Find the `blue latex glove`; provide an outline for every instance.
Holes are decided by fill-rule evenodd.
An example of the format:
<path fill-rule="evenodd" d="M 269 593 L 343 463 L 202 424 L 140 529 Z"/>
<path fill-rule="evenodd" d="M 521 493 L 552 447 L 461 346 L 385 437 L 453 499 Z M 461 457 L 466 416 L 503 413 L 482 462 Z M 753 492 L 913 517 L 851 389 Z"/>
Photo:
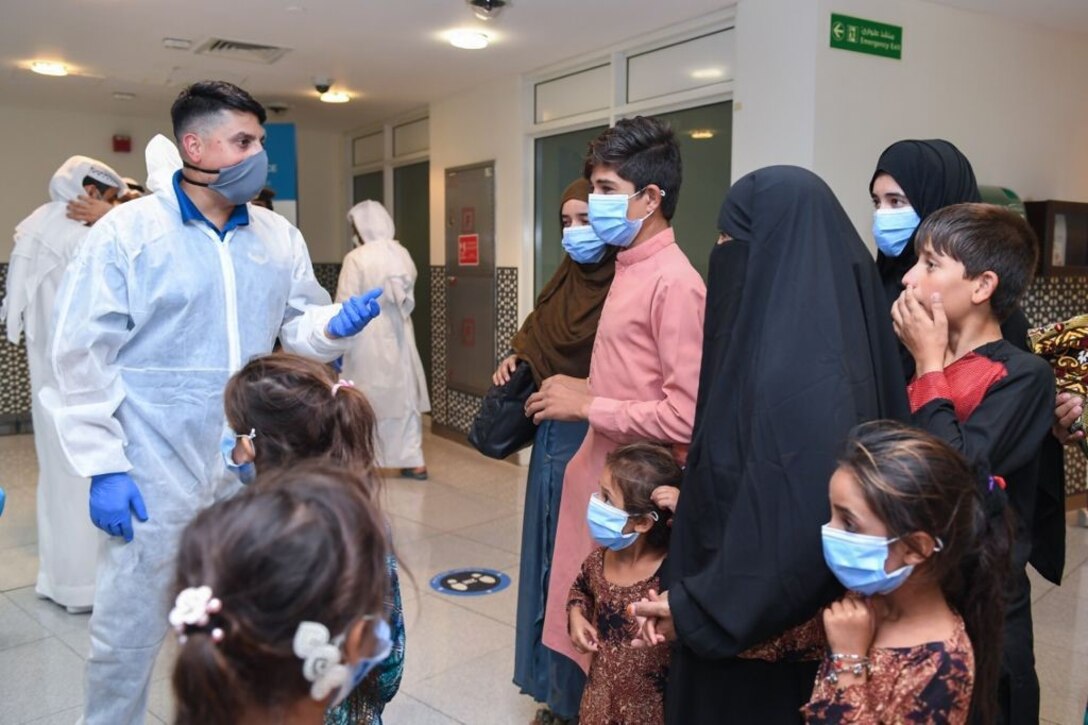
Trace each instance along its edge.
<path fill-rule="evenodd" d="M 95 526 L 113 536 L 122 536 L 127 543 L 133 540 L 132 511 L 142 523 L 149 519 L 144 502 L 138 488 L 128 473 L 109 473 L 92 476 L 90 490 L 90 517 Z"/>
<path fill-rule="evenodd" d="M 342 309 L 328 324 L 328 332 L 331 337 L 339 338 L 352 336 L 358 333 L 374 318 L 380 314 L 380 305 L 376 300 L 382 293 L 381 288 L 375 288 L 361 295 L 351 297 L 342 304 Z"/>
<path fill-rule="evenodd" d="M 221 443 L 221 451 L 227 469 L 236 473 L 241 483 L 247 485 L 255 479 L 256 471 L 254 463 L 250 462 L 239 464 L 235 463 L 233 459 L 233 454 L 239 437 L 248 437 L 246 436 L 239 436 L 229 428 L 225 430 Z"/>
<path fill-rule="evenodd" d="M 0 515 L 2 515 L 4 508 L 6 500 L 6 494 L 3 488 L 0 488 Z"/>

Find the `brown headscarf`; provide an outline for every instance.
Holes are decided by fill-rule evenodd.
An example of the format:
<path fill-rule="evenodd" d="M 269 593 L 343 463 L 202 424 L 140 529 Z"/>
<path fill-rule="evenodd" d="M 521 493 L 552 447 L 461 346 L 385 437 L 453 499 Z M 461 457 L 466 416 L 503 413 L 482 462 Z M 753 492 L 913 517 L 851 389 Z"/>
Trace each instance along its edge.
<path fill-rule="evenodd" d="M 535 307 L 512 340 L 512 346 L 517 356 L 530 364 L 537 384 L 556 373 L 581 378 L 588 378 L 590 358 L 601 312 L 613 278 L 618 247 L 609 246 L 602 261 L 581 266 L 565 255 L 560 265 L 537 299 Z M 563 194 L 560 207 L 572 198 L 587 202 L 591 187 L 586 179 L 578 179 L 569 185 Z"/>

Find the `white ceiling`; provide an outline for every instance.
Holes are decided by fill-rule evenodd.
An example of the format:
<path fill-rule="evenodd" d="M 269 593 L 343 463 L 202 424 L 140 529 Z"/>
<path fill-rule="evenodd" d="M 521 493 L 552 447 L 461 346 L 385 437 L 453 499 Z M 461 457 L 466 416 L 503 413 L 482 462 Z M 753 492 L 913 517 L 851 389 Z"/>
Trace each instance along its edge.
<path fill-rule="evenodd" d="M 936 3 L 967 10 L 1000 15 L 1021 21 L 1075 33 L 1088 33 L 1088 0 L 930 0 Z"/>
<path fill-rule="evenodd" d="M 279 119 L 344 131 L 387 119 L 502 75 L 527 72 L 730 6 L 721 0 L 517 0 L 485 28 L 497 37 L 489 49 L 478 51 L 457 50 L 440 38 L 441 32 L 457 27 L 482 27 L 463 0 L 101 0 L 0 0 L 0 96 L 6 104 L 166 118 L 172 100 L 185 84 L 210 77 L 240 83 L 263 102 L 286 102 L 292 109 Z M 163 37 L 192 39 L 194 49 L 210 37 L 291 48 L 290 52 L 272 65 L 208 57 L 162 47 Z M 335 106 L 318 102 L 311 79 L 315 74 L 335 78 L 335 87 L 358 96 L 351 103 Z M 19 66 L 32 59 L 60 60 L 77 67 L 77 75 L 61 78 L 38 76 Z M 115 100 L 114 92 L 134 93 L 135 100 Z"/>

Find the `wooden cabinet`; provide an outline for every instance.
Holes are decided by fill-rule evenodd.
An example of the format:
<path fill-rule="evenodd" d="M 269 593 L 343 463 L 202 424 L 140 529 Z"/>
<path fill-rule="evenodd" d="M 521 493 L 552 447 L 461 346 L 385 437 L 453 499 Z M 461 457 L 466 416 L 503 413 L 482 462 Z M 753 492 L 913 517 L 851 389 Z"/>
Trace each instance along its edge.
<path fill-rule="evenodd" d="M 1041 242 L 1040 257 L 1036 273 L 1045 276 L 1071 275 L 1082 276 L 1088 275 L 1088 203 L 1056 201 L 1025 202 L 1027 219 Z"/>

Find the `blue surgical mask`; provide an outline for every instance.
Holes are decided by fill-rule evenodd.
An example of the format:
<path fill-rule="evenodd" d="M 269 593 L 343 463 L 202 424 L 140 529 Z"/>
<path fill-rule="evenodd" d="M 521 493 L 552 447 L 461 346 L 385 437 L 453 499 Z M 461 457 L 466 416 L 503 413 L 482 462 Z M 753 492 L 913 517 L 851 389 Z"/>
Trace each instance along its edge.
<path fill-rule="evenodd" d="M 889 554 L 889 545 L 898 540 L 854 533 L 824 525 L 821 530 L 825 562 L 845 588 L 864 595 L 888 594 L 902 585 L 912 573 L 914 565 L 907 565 L 889 573 L 884 570 Z M 938 539 L 938 552 L 940 544 Z"/>
<path fill-rule="evenodd" d="M 366 657 L 351 666 L 351 677 L 346 681 L 330 704 L 330 708 L 334 708 L 344 701 L 353 690 L 358 687 L 372 670 L 388 658 L 392 650 L 391 628 L 384 619 L 377 619 L 374 624 L 375 654 L 370 657 Z"/>
<path fill-rule="evenodd" d="M 629 518 L 638 514 L 629 514 L 625 511 L 606 503 L 595 492 L 590 498 L 587 510 L 587 522 L 590 534 L 596 543 L 614 551 L 622 550 L 634 543 L 640 533 L 634 531 L 627 533 L 622 532 Z M 650 516 L 657 520 L 657 512 L 650 512 Z"/>
<path fill-rule="evenodd" d="M 593 264 L 599 262 L 604 256 L 606 249 L 606 245 L 596 234 L 591 226 L 587 225 L 566 227 L 563 231 L 562 245 L 573 261 L 579 264 Z"/>
<path fill-rule="evenodd" d="M 640 219 L 627 219 L 629 200 L 644 192 L 645 188 L 629 196 L 618 194 L 590 194 L 588 198 L 588 213 L 591 226 L 599 238 L 607 244 L 624 248 L 628 247 L 637 235 L 644 221 L 652 212 Z M 663 190 L 660 195 L 665 196 Z"/>
<path fill-rule="evenodd" d="M 235 205 L 245 204 L 257 196 L 267 181 L 268 167 L 268 153 L 262 148 L 260 152 L 244 159 L 239 163 L 217 170 L 204 169 L 185 162 L 183 166 L 209 174 L 218 174 L 216 181 L 209 183 L 196 182 L 186 177 L 186 181 L 195 185 L 206 187 L 218 193 Z"/>
<path fill-rule="evenodd" d="M 873 233 L 878 249 L 887 256 L 893 258 L 900 256 L 921 220 L 913 207 L 903 207 L 896 209 L 879 209 L 874 212 L 873 225 Z"/>
<path fill-rule="evenodd" d="M 221 441 L 221 451 L 225 463 L 228 469 L 234 471 L 243 484 L 248 484 L 255 478 L 256 472 L 254 464 L 250 462 L 238 464 L 233 461 L 233 452 L 239 438 L 247 438 L 251 441 L 257 437 L 254 429 L 247 434 L 237 434 L 227 427 Z"/>

